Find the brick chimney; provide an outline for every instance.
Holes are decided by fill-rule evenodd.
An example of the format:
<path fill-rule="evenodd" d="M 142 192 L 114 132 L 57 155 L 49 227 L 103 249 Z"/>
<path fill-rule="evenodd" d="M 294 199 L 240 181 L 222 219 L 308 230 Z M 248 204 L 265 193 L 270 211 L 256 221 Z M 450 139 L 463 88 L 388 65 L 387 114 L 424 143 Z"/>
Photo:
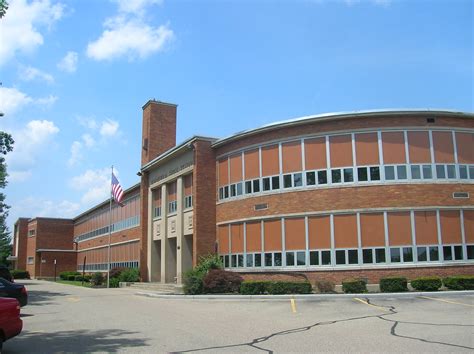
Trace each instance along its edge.
<path fill-rule="evenodd" d="M 142 153 L 141 162 L 142 166 L 169 149 L 176 145 L 176 119 L 177 105 L 153 100 L 149 100 L 143 107 L 142 146 Z"/>

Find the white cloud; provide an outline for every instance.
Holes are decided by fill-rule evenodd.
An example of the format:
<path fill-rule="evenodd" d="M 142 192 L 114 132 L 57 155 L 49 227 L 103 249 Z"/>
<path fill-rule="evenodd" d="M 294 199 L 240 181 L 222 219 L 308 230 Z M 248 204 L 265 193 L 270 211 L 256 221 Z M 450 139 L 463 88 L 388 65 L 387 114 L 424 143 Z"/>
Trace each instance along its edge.
<path fill-rule="evenodd" d="M 90 148 L 94 146 L 95 145 L 95 141 L 92 136 L 88 134 L 84 134 L 82 137 L 82 141 L 75 141 L 72 143 L 70 151 L 71 153 L 70 157 L 68 161 L 68 165 L 71 166 L 77 165 L 83 158 L 83 152 L 85 148 Z"/>
<path fill-rule="evenodd" d="M 92 205 L 103 201 L 108 198 L 110 194 L 111 172 L 110 168 L 102 168 L 104 169 L 90 170 L 92 169 L 87 170 L 81 175 L 73 177 L 70 181 L 71 187 L 79 191 L 83 191 L 84 193 L 81 199 L 81 203 L 85 205 Z M 118 175 L 118 171 L 114 170 L 115 175 Z"/>
<path fill-rule="evenodd" d="M 119 123 L 116 121 L 109 119 L 106 120 L 101 123 L 100 134 L 104 137 L 111 137 L 116 136 L 119 132 Z"/>
<path fill-rule="evenodd" d="M 30 66 L 26 67 L 24 67 L 20 68 L 20 79 L 24 81 L 32 81 L 37 80 L 44 81 L 47 83 L 52 83 L 54 82 L 54 78 L 52 75 Z"/>
<path fill-rule="evenodd" d="M 75 72 L 77 69 L 78 56 L 77 52 L 69 51 L 61 60 L 57 65 L 57 67 L 61 70 L 66 72 L 71 73 Z"/>
<path fill-rule="evenodd" d="M 84 134 L 82 137 L 82 138 L 84 142 L 85 146 L 89 148 L 94 146 L 95 145 L 95 141 L 93 137 L 89 134 Z"/>
<path fill-rule="evenodd" d="M 11 220 L 15 220 L 19 217 L 50 217 L 71 218 L 77 215 L 81 208 L 81 204 L 65 200 L 56 201 L 39 198 L 36 196 L 30 196 L 30 197 L 23 199 L 12 205 L 11 212 Z"/>
<path fill-rule="evenodd" d="M 22 182 L 30 178 L 32 174 L 32 172 L 31 170 L 27 170 L 25 171 L 14 171 L 8 172 L 8 176 L 7 180 L 11 182 Z"/>
<path fill-rule="evenodd" d="M 118 17 L 107 20 L 104 25 L 106 29 L 97 40 L 89 43 L 87 49 L 87 56 L 98 61 L 105 60 L 110 60 L 122 57 L 126 57 L 130 60 L 137 58 L 143 59 L 157 52 L 164 50 L 166 46 L 174 37 L 173 31 L 166 25 L 162 25 L 158 27 L 152 27 L 137 19 L 133 19 L 127 20 L 122 17 Z"/>
<path fill-rule="evenodd" d="M 98 125 L 96 121 L 93 117 L 83 116 L 77 116 L 76 119 L 80 125 L 88 129 L 92 130 L 96 130 L 98 126 Z"/>
<path fill-rule="evenodd" d="M 31 174 L 31 168 L 35 166 L 39 156 L 43 154 L 44 149 L 51 141 L 53 136 L 55 136 L 59 131 L 59 129 L 53 122 L 45 120 L 32 120 L 24 128 L 18 131 L 13 131 L 12 135 L 17 144 L 15 144 L 14 150 L 7 155 L 6 158 L 10 174 L 14 179 L 10 178 L 11 181 L 25 181 Z"/>
<path fill-rule="evenodd" d="M 115 3 L 117 3 L 119 12 L 128 13 L 139 15 L 143 15 L 145 10 L 147 6 L 158 4 L 162 4 L 163 0 L 114 0 Z"/>
<path fill-rule="evenodd" d="M 51 96 L 40 98 L 33 98 L 15 88 L 0 87 L 0 108 L 3 113 L 7 116 L 12 114 L 26 105 L 30 104 L 34 104 L 50 106 L 57 100 L 57 96 L 49 95 Z"/>
<path fill-rule="evenodd" d="M 2 34 L 0 49 L 0 67 L 11 60 L 18 53 L 30 53 L 44 42 L 43 36 L 40 32 L 40 28 L 44 27 L 49 28 L 62 17 L 64 8 L 61 3 L 54 3 L 49 0 L 36 0 L 28 2 L 25 0 L 11 1 L 7 13 L 0 22 L 0 31 Z"/>

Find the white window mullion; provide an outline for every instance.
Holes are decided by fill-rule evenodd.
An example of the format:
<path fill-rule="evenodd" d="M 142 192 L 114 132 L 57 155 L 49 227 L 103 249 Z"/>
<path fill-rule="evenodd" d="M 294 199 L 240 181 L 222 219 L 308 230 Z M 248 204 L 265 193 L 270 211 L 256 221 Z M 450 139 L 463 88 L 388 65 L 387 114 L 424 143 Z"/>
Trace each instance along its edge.
<path fill-rule="evenodd" d="M 264 267 L 265 265 L 265 261 L 264 257 L 265 251 L 264 232 L 264 222 L 262 219 L 260 223 L 261 233 L 261 267 Z"/>
<path fill-rule="evenodd" d="M 305 242 L 306 246 L 305 251 L 305 262 L 307 267 L 310 266 L 309 251 L 309 220 L 308 216 L 305 216 Z"/>
<path fill-rule="evenodd" d="M 243 267 L 246 268 L 247 266 L 247 245 L 246 228 L 246 222 L 243 222 L 242 226 L 243 228 L 243 241 L 244 245 L 243 254 L 244 252 L 243 260 L 244 262 Z"/>
<path fill-rule="evenodd" d="M 302 187 L 304 187 L 307 185 L 306 180 L 306 175 L 305 170 L 306 172 L 305 155 L 305 146 L 304 139 L 301 139 L 301 149 L 302 167 Z"/>
<path fill-rule="evenodd" d="M 245 178 L 245 155 L 243 150 L 241 154 L 242 168 L 242 175 L 241 179 L 242 183 L 242 189 L 246 188 L 245 187 L 244 182 L 243 182 Z M 242 190 L 242 195 L 244 194 L 244 190 Z"/>
<path fill-rule="evenodd" d="M 463 260 L 467 260 L 467 248 L 465 236 L 464 218 L 464 214 L 462 209 L 458 212 L 460 212 L 460 220 L 462 243 L 463 256 Z"/>
<path fill-rule="evenodd" d="M 454 155 L 454 161 L 457 166 L 458 163 L 458 155 L 457 148 L 456 135 L 455 131 L 452 131 L 452 139 Z"/>
<path fill-rule="evenodd" d="M 417 259 L 416 244 L 417 244 L 416 240 L 416 236 L 415 217 L 414 212 L 412 209 L 410 212 L 411 229 L 412 237 L 412 252 L 413 262 L 416 263 L 417 263 Z"/>
<path fill-rule="evenodd" d="M 435 162 L 434 146 L 433 141 L 433 137 L 432 130 L 429 130 L 429 140 L 430 148 L 431 164 L 434 164 Z"/>
<path fill-rule="evenodd" d="M 330 252 L 331 258 L 331 266 L 335 266 L 336 265 L 335 254 L 335 249 L 334 230 L 334 214 L 330 214 L 330 234 L 331 248 Z"/>
<path fill-rule="evenodd" d="M 438 246 L 439 260 L 439 261 L 444 262 L 444 257 L 442 243 L 441 226 L 440 217 L 440 213 L 439 209 L 437 210 L 436 211 L 437 229 Z"/>
<path fill-rule="evenodd" d="M 353 165 L 352 163 L 353 171 L 353 183 L 357 183 L 358 181 L 358 177 L 356 171 L 357 162 L 356 159 L 356 149 L 355 134 L 353 133 L 351 134 L 352 150 L 352 157 Z M 343 179 L 343 176 L 340 177 Z"/>
<path fill-rule="evenodd" d="M 362 250 L 361 233 L 361 232 L 360 213 L 356 213 L 357 225 L 357 229 L 358 247 L 358 263 L 359 265 L 363 264 Z"/>
<path fill-rule="evenodd" d="M 377 131 L 378 150 L 379 154 L 379 158 L 380 174 L 380 182 L 385 182 L 385 173 L 383 156 L 382 137 L 381 131 Z"/>
<path fill-rule="evenodd" d="M 281 251 L 281 258 L 282 256 L 281 262 L 281 266 L 285 267 L 286 266 L 286 262 L 285 249 L 286 251 L 285 242 L 285 238 L 286 240 L 285 233 L 285 219 L 283 218 L 281 218 L 281 240 L 282 244 Z"/>
<path fill-rule="evenodd" d="M 408 134 L 406 130 L 402 132 L 404 133 L 405 152 L 405 155 L 407 167 L 407 179 L 409 180 L 413 179 L 412 178 L 410 163 L 409 149 L 408 138 Z"/>
<path fill-rule="evenodd" d="M 326 146 L 326 151 L 327 169 L 326 167 L 327 175 L 327 185 L 331 185 L 332 183 L 332 179 L 330 169 L 331 171 L 331 166 L 330 147 L 329 136 L 327 135 L 325 136 Z"/>
<path fill-rule="evenodd" d="M 386 263 L 389 264 L 390 264 L 391 261 L 389 249 L 390 245 L 389 240 L 388 218 L 388 214 L 385 210 L 383 213 L 384 219 L 384 228 L 385 248 L 385 253 Z"/>

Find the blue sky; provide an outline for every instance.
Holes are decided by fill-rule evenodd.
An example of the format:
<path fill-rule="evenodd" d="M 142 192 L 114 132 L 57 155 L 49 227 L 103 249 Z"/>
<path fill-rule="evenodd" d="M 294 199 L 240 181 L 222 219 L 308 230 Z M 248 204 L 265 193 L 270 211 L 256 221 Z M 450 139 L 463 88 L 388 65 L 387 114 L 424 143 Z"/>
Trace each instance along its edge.
<path fill-rule="evenodd" d="M 136 173 L 140 167 L 141 107 L 149 98 L 178 103 L 178 142 L 196 134 L 221 137 L 276 121 L 325 112 L 385 108 L 445 108 L 473 112 L 473 2 L 468 0 L 435 1 L 345 0 L 281 1 L 271 0 L 239 1 L 89 0 L 9 0 L 10 7 L 0 24 L 0 109 L 5 115 L 0 120 L 0 129 L 11 132 L 16 140 L 15 151 L 8 156 L 9 184 L 6 191 L 7 201 L 12 207 L 9 219 L 10 227 L 18 217 L 49 216 L 72 217 L 107 198 L 110 180 L 110 166 L 115 164 L 121 184 L 128 188 L 139 181 Z"/>

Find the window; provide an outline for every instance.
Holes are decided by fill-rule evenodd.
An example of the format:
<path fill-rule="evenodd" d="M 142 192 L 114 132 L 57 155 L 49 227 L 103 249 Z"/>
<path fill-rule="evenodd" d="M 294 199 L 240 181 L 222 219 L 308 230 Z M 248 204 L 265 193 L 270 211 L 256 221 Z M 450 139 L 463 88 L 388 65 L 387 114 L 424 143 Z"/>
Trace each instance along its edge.
<path fill-rule="evenodd" d="M 31 237 L 35 236 L 35 230 L 33 229 L 28 231 L 28 236 Z"/>
<path fill-rule="evenodd" d="M 323 184 L 327 184 L 327 171 L 325 170 L 320 170 L 322 171 L 318 171 L 318 183 L 319 185 Z"/>
<path fill-rule="evenodd" d="M 341 170 L 339 169 L 335 169 L 331 170 L 332 183 L 341 183 Z"/>
<path fill-rule="evenodd" d="M 255 255 L 251 254 L 247 254 L 246 257 L 246 267 L 253 267 L 253 262 L 254 258 L 253 256 Z"/>
<path fill-rule="evenodd" d="M 397 167 L 397 176 L 399 180 L 403 180 L 407 179 L 407 170 L 406 166 L 402 165 L 398 166 Z"/>
<path fill-rule="evenodd" d="M 466 165 L 460 165 L 459 168 L 459 173 L 460 179 L 468 179 L 468 170 Z"/>
<path fill-rule="evenodd" d="M 413 252 L 412 247 L 404 247 L 403 250 L 403 262 L 413 262 Z"/>
<path fill-rule="evenodd" d="M 352 250 L 348 250 L 348 258 L 349 264 L 358 264 L 358 250 L 354 250 L 356 249 Z"/>
<path fill-rule="evenodd" d="M 233 184 L 230 187 L 230 195 L 231 197 L 235 197 L 237 193 L 236 186 L 237 185 Z"/>
<path fill-rule="evenodd" d="M 319 256 L 318 251 L 310 251 L 310 265 L 319 265 Z"/>
<path fill-rule="evenodd" d="M 244 256 L 243 254 L 239 254 L 238 256 L 237 254 L 237 261 L 238 267 L 243 267 L 244 265 Z"/>
<path fill-rule="evenodd" d="M 267 267 L 271 267 L 273 265 L 272 262 L 272 253 L 265 253 L 264 257 L 265 263 L 264 265 Z"/>
<path fill-rule="evenodd" d="M 255 267 L 261 267 L 262 265 L 261 254 L 259 253 L 254 255 L 254 261 Z"/>
<path fill-rule="evenodd" d="M 373 254 L 372 249 L 363 249 L 363 262 L 364 264 L 373 263 Z"/>
<path fill-rule="evenodd" d="M 287 252 L 286 255 L 286 265 L 289 266 L 294 266 L 295 264 L 295 256 L 294 252 Z"/>
<path fill-rule="evenodd" d="M 336 263 L 337 265 L 341 265 L 346 264 L 345 250 L 336 250 Z"/>
<path fill-rule="evenodd" d="M 359 167 L 358 170 L 358 181 L 368 181 L 367 167 Z"/>
<path fill-rule="evenodd" d="M 417 258 L 418 262 L 430 262 L 437 261 L 439 260 L 438 247 L 439 246 L 418 246 L 417 249 Z"/>
<path fill-rule="evenodd" d="M 274 253 L 274 266 L 282 266 L 282 254 L 280 253 Z"/>
<path fill-rule="evenodd" d="M 192 195 L 188 195 L 190 196 L 185 196 L 185 209 L 191 208 L 193 206 L 193 202 Z"/>
<path fill-rule="evenodd" d="M 168 212 L 171 213 L 175 213 L 177 210 L 177 201 L 172 201 L 168 203 Z"/>
<path fill-rule="evenodd" d="M 466 250 L 467 248 L 467 259 L 470 260 L 474 259 L 474 245 L 467 245 Z"/>
<path fill-rule="evenodd" d="M 264 178 L 263 177 L 262 183 L 263 181 L 263 191 L 269 191 L 271 189 L 270 182 L 270 178 L 268 177 Z"/>
<path fill-rule="evenodd" d="M 391 248 L 390 251 L 391 261 L 392 263 L 396 263 L 401 262 L 400 248 Z"/>
<path fill-rule="evenodd" d="M 229 186 L 225 186 L 224 189 L 224 198 L 229 198 Z"/>
<path fill-rule="evenodd" d="M 309 253 L 309 262 L 311 266 L 320 265 L 329 265 L 331 264 L 331 260 L 330 251 L 328 250 L 311 250 Z"/>
<path fill-rule="evenodd" d="M 306 175 L 306 184 L 309 185 L 316 185 L 316 176 L 315 172 L 307 172 Z"/>
<path fill-rule="evenodd" d="M 344 183 L 353 182 L 353 169 L 351 168 L 345 168 L 344 171 Z"/>
<path fill-rule="evenodd" d="M 298 187 L 302 186 L 303 182 L 302 175 L 302 173 L 296 173 L 292 176 L 294 177 L 294 187 Z"/>
<path fill-rule="evenodd" d="M 436 165 L 436 175 L 438 179 L 442 179 L 446 178 L 445 165 Z"/>
<path fill-rule="evenodd" d="M 395 180 L 395 167 L 393 166 L 385 166 L 385 179 L 388 180 Z"/>
<path fill-rule="evenodd" d="M 421 179 L 420 165 L 411 165 L 411 169 L 412 179 Z"/>
<path fill-rule="evenodd" d="M 283 182 L 284 182 L 283 184 L 284 188 L 291 188 L 292 186 L 292 179 L 291 174 L 288 174 L 283 176 Z"/>
<path fill-rule="evenodd" d="M 331 263 L 331 252 L 328 250 L 324 251 L 321 251 L 321 264 L 324 265 L 330 265 Z"/>
<path fill-rule="evenodd" d="M 28 257 L 27 260 L 27 264 L 34 264 L 34 257 Z"/>
<path fill-rule="evenodd" d="M 431 179 L 432 177 L 432 172 L 431 165 L 423 165 L 422 167 L 423 175 L 423 179 Z"/>
<path fill-rule="evenodd" d="M 376 263 L 384 263 L 386 262 L 385 249 L 383 248 L 379 248 L 375 250 L 376 259 Z"/>
<path fill-rule="evenodd" d="M 385 263 L 385 249 L 383 248 L 368 248 L 362 250 L 362 258 L 364 264 L 371 264 L 375 262 L 376 263 Z M 375 255 L 375 259 L 374 261 L 374 257 Z"/>
<path fill-rule="evenodd" d="M 272 189 L 275 190 L 280 188 L 280 181 L 279 176 L 273 176 L 272 179 Z"/>
<path fill-rule="evenodd" d="M 293 252 L 295 251 L 288 251 L 290 252 L 286 252 L 286 266 L 302 266 L 306 265 L 306 262 L 305 251 L 299 251 Z"/>
<path fill-rule="evenodd" d="M 161 206 L 157 207 L 155 207 L 154 210 L 154 218 L 161 217 Z"/>
<path fill-rule="evenodd" d="M 370 167 L 370 177 L 371 181 L 379 181 L 380 179 L 380 168 L 377 166 L 373 167 Z"/>
<path fill-rule="evenodd" d="M 229 257 L 229 255 L 225 255 L 224 258 L 224 267 L 227 268 L 230 266 Z"/>
<path fill-rule="evenodd" d="M 447 165 L 447 175 L 449 179 L 455 179 L 456 177 L 455 165 Z"/>
<path fill-rule="evenodd" d="M 299 251 L 297 252 L 296 253 L 296 257 L 297 265 L 300 266 L 305 266 L 306 264 L 306 253 L 303 251 Z"/>
<path fill-rule="evenodd" d="M 239 196 L 243 194 L 243 192 L 242 183 L 240 182 L 236 184 L 237 190 L 237 195 Z"/>
<path fill-rule="evenodd" d="M 252 182 L 250 181 L 246 181 L 245 184 L 245 193 L 247 194 L 251 194 L 252 192 Z"/>
<path fill-rule="evenodd" d="M 235 255 L 231 255 L 231 267 L 236 267 L 237 265 L 237 255 L 233 254 Z"/>
<path fill-rule="evenodd" d="M 255 179 L 254 181 L 253 179 L 253 192 L 255 193 L 260 191 L 260 183 L 259 179 Z"/>
<path fill-rule="evenodd" d="M 470 179 L 474 179 L 474 165 L 470 166 L 469 167 L 469 171 Z"/>

